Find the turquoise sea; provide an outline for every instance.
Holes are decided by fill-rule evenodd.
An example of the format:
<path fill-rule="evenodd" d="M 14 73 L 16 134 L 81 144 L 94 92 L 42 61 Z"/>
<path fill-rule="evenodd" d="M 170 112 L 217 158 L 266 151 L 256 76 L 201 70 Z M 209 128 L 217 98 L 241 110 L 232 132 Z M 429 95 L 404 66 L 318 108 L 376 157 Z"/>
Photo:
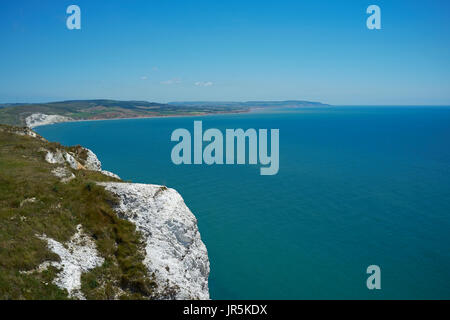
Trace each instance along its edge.
<path fill-rule="evenodd" d="M 123 179 L 135 182 L 162 184 L 177 189 L 198 219 L 201 235 L 208 249 L 211 263 L 210 290 L 212 299 L 450 299 L 450 107 L 334 107 L 332 108 L 277 110 L 247 114 L 66 123 L 37 128 L 37 132 L 50 140 L 69 145 L 80 144 L 92 149 L 99 157 L 105 169 L 119 174 Z M 258 166 L 239 166 L 173 165 L 170 156 L 174 143 L 170 141 L 171 132 L 178 128 L 188 128 L 192 133 L 194 120 L 202 120 L 204 129 L 217 128 L 225 132 L 225 128 L 280 128 L 280 171 L 276 176 L 260 176 Z M 366 286 L 366 268 L 373 264 L 381 266 L 381 290 L 369 291 Z"/>

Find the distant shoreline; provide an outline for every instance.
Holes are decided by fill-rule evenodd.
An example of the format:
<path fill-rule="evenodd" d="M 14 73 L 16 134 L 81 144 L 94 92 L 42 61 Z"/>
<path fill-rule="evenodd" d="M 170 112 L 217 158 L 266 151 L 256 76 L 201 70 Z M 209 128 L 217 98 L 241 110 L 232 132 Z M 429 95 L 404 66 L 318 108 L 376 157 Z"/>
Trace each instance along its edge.
<path fill-rule="evenodd" d="M 278 108 L 255 107 L 252 107 L 245 110 L 226 111 L 222 111 L 207 113 L 189 114 L 158 115 L 154 115 L 133 117 L 120 117 L 114 118 L 92 119 L 73 119 L 65 121 L 56 121 L 52 123 L 46 123 L 34 125 L 30 128 L 33 129 L 39 127 L 61 123 L 91 122 L 98 121 L 128 120 L 140 119 L 163 118 L 177 118 L 206 116 L 223 115 L 228 115 L 247 114 L 263 110 L 273 110 Z M 329 108 L 333 106 L 329 105 L 322 105 L 324 106 L 304 107 L 286 107 L 289 109 L 301 109 L 312 108 L 316 109 L 325 108 Z"/>
<path fill-rule="evenodd" d="M 149 116 L 131 117 L 106 118 L 102 119 L 78 119 L 80 120 L 75 119 L 64 121 L 56 121 L 52 123 L 46 123 L 34 125 L 31 129 L 39 127 L 52 125 L 62 123 L 90 122 L 102 121 L 125 120 L 147 119 L 156 118 L 173 118 L 205 116 L 223 115 L 234 114 L 244 114 L 251 113 L 254 109 L 249 109 L 244 111 L 244 110 L 229 112 L 202 113 L 196 114 L 197 115 L 188 114 L 166 115 L 153 115 Z"/>
<path fill-rule="evenodd" d="M 224 114 L 237 114 L 248 113 L 259 109 L 270 108 L 313 107 L 329 106 L 319 102 L 313 102 L 301 100 L 269 101 L 225 102 L 221 103 L 217 102 L 180 102 L 172 104 L 166 104 L 144 101 L 125 101 L 101 99 L 94 100 L 75 100 L 47 103 L 25 104 L 15 104 L 6 106 L 0 109 L 0 123 L 16 126 L 24 126 L 33 127 L 56 123 L 74 121 L 88 121 L 126 119 L 176 117 L 217 115 Z"/>

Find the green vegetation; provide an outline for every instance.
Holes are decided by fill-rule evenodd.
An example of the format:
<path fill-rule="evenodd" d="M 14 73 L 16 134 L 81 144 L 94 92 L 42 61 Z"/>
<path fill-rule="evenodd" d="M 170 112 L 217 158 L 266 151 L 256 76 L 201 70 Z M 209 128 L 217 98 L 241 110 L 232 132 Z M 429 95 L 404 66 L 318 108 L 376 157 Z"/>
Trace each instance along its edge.
<path fill-rule="evenodd" d="M 49 115 L 59 115 L 68 117 L 77 120 L 90 120 L 124 118 L 131 118 L 159 116 L 190 115 L 236 112 L 244 112 L 248 110 L 248 107 L 226 106 L 202 106 L 188 105 L 188 106 L 154 103 L 143 101 L 126 101 L 104 100 L 76 100 L 72 101 L 68 101 L 48 103 L 30 104 L 16 104 L 4 105 L 0 110 L 0 123 L 4 124 L 20 126 L 26 126 L 25 118 L 35 113 L 41 113 Z"/>
<path fill-rule="evenodd" d="M 313 107 L 325 107 L 329 106 L 329 105 L 318 102 L 305 101 L 301 100 L 287 100 L 285 101 L 258 101 L 236 102 L 229 101 L 221 102 L 198 101 L 190 102 L 171 102 L 170 104 L 175 106 L 184 107 L 193 107 L 216 108 L 220 107 L 223 108 L 230 108 L 241 109 L 245 110 L 251 108 L 284 108 Z"/>
<path fill-rule="evenodd" d="M 317 102 L 303 101 L 291 100 L 293 101 L 259 101 L 237 102 L 210 102 L 206 101 L 188 102 L 174 102 L 167 104 L 155 103 L 144 101 L 126 101 L 104 100 L 74 100 L 61 102 L 30 104 L 5 104 L 0 106 L 0 123 L 9 125 L 24 126 L 26 117 L 36 113 L 41 113 L 49 115 L 59 115 L 68 117 L 77 120 L 91 120 L 164 116 L 189 115 L 198 115 L 224 113 L 232 113 L 247 112 L 253 108 L 323 107 L 328 105 Z"/>
<path fill-rule="evenodd" d="M 105 260 L 103 265 L 82 275 L 82 292 L 87 299 L 146 299 L 153 298 L 156 286 L 153 276 L 147 274 L 147 270 L 143 264 L 143 245 L 141 236 L 135 229 L 134 224 L 119 218 L 111 207 L 118 201 L 115 197 L 96 184 L 97 181 L 117 181 L 98 172 L 82 170 L 71 170 L 76 178 L 67 183 L 63 183 L 50 172 L 58 166 L 45 162 L 45 150 L 59 149 L 73 152 L 82 163 L 84 150 L 78 146 L 68 148 L 45 140 L 24 135 L 19 135 L 24 129 L 0 125 L 0 299 L 67 299 L 69 294 L 52 283 L 59 270 L 50 268 L 42 272 L 36 271 L 37 267 L 45 261 L 58 261 L 59 257 L 51 252 L 47 247 L 47 243 L 37 237 L 44 234 L 62 243 L 66 242 L 75 234 L 77 225 L 81 224 L 85 232 L 94 239 L 99 253 Z"/>

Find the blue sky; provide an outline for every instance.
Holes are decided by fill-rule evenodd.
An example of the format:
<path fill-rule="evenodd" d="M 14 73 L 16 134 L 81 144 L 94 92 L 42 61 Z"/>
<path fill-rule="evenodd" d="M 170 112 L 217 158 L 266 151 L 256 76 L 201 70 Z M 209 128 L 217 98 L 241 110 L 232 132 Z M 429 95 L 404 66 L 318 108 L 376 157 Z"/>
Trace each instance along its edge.
<path fill-rule="evenodd" d="M 0 8 L 0 102 L 39 102 L 72 99 L 108 98 L 128 100 L 133 99 L 165 102 L 187 100 L 270 100 L 303 99 L 343 105 L 350 104 L 379 105 L 388 104 L 413 105 L 450 105 L 450 1 L 444 0 L 370 0 L 260 1 L 230 0 L 210 1 L 97 0 L 11 1 L 1 0 Z M 382 30 L 367 30 L 366 25 L 366 8 L 373 3 L 381 7 Z M 82 15 L 82 30 L 66 29 L 66 8 L 72 4 L 80 5 Z"/>

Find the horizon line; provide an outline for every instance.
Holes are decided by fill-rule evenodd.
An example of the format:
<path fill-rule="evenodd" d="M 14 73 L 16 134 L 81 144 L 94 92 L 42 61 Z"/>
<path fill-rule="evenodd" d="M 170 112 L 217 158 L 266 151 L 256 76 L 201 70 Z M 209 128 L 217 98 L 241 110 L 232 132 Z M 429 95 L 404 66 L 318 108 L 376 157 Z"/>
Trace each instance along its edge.
<path fill-rule="evenodd" d="M 33 102 L 0 102 L 0 106 L 3 105 L 23 105 L 57 103 L 77 101 L 88 101 L 103 100 L 127 102 L 133 102 L 131 101 L 139 102 L 143 102 L 163 104 L 184 103 L 203 103 L 207 102 L 214 103 L 237 103 L 260 102 L 305 102 L 318 103 L 322 104 L 326 106 L 345 107 L 387 107 L 385 106 L 400 107 L 404 106 L 407 107 L 450 107 L 450 102 L 447 104 L 369 104 L 354 104 L 356 103 L 348 104 L 335 104 L 322 102 L 318 101 L 314 101 L 302 99 L 275 99 L 267 100 L 261 99 L 257 100 L 253 99 L 249 100 L 182 100 L 163 102 L 152 100 L 129 99 L 125 99 L 99 98 L 93 98 L 91 99 L 72 99 L 56 100 L 52 100 Z"/>

